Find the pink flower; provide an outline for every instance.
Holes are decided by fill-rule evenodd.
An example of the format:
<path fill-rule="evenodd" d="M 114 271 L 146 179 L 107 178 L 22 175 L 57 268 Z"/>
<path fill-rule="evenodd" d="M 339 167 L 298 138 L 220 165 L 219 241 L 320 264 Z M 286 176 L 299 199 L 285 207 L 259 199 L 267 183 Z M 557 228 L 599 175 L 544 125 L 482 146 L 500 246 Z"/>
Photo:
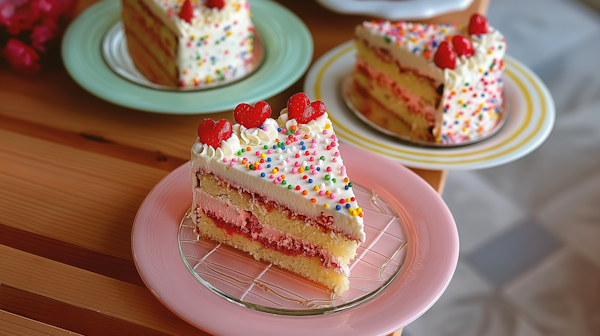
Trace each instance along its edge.
<path fill-rule="evenodd" d="M 48 22 L 52 20 L 55 24 L 61 15 L 70 15 L 75 6 L 75 0 L 0 0 L 0 26 L 6 26 L 10 34 L 16 36 L 23 30 L 32 30 L 35 24 L 40 20 Z"/>
<path fill-rule="evenodd" d="M 70 16 L 72 11 L 75 7 L 75 0 L 31 0 L 31 4 L 30 6 L 39 8 L 42 13 L 42 17 L 53 19 L 55 21 L 60 15 Z"/>
<path fill-rule="evenodd" d="M 22 30 L 31 30 L 34 24 L 40 17 L 40 12 L 37 8 L 33 8 L 30 6 L 24 6 L 16 7 L 15 5 L 14 9 L 13 14 L 5 19 L 5 24 L 8 30 L 9 34 L 17 36 Z"/>
<path fill-rule="evenodd" d="M 13 16 L 17 8 L 26 3 L 29 0 L 0 0 L 0 26 L 7 26 L 10 18 Z"/>
<path fill-rule="evenodd" d="M 42 24 L 37 25 L 34 27 L 30 36 L 32 46 L 36 49 L 41 52 L 45 52 L 47 48 L 43 45 L 54 37 L 54 31 L 56 28 L 56 24 L 50 21 L 48 25 Z"/>
<path fill-rule="evenodd" d="M 56 2 L 52 0 L 30 0 L 29 7 L 32 13 L 37 16 L 41 18 L 49 18 L 55 21 L 62 12 L 54 2 Z"/>
<path fill-rule="evenodd" d="M 74 12 L 76 0 L 0 0 L 0 32 L 6 27 L 6 31 L 11 35 L 17 37 L 10 39 L 4 48 L 0 44 L 0 57 L 6 58 L 12 69 L 23 74 L 32 74 L 40 71 L 39 56 L 38 52 L 46 52 L 49 41 L 56 38 L 62 31 L 58 26 L 62 26 L 60 19 L 71 16 Z"/>
<path fill-rule="evenodd" d="M 27 75 L 36 73 L 42 68 L 37 62 L 39 59 L 39 55 L 33 48 L 14 38 L 10 38 L 2 53 L 5 58 L 7 59 L 13 70 Z"/>

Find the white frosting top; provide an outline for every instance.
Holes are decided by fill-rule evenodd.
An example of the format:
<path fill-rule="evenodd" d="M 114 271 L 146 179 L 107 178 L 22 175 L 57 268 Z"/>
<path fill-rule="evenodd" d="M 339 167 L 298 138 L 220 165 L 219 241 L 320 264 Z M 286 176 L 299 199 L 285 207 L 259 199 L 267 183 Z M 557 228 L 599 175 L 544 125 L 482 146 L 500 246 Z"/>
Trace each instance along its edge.
<path fill-rule="evenodd" d="M 220 9 L 206 7 L 203 1 L 192 1 L 194 15 L 189 23 L 179 17 L 180 7 L 184 1 L 174 0 L 152 0 L 166 12 L 167 16 L 173 20 L 180 33 L 178 56 L 177 62 L 180 79 L 180 86 L 187 87 L 199 86 L 240 76 L 247 72 L 246 67 L 252 59 L 253 55 L 254 28 L 251 20 L 250 5 L 248 0 L 227 0 L 224 7 Z"/>
<path fill-rule="evenodd" d="M 333 217 L 333 225 L 343 233 L 362 241 L 365 239 L 362 212 L 354 198 L 352 182 L 348 179 L 343 161 L 338 150 L 338 141 L 327 113 L 306 124 L 298 124 L 295 119 L 288 120 L 287 110 L 283 109 L 277 122 L 269 117 L 260 128 L 247 129 L 238 124 L 233 125 L 233 134 L 229 139 L 221 142 L 221 147 L 214 149 L 201 143 L 198 138 L 192 148 L 191 172 L 201 170 L 213 173 L 251 191 L 256 192 L 289 208 L 293 211 L 316 219 L 322 214 Z"/>
<path fill-rule="evenodd" d="M 368 21 L 356 27 L 356 37 L 365 41 L 372 47 L 389 50 L 402 67 L 414 69 L 422 75 L 432 78 L 436 85 L 444 84 L 442 99 L 436 113 L 438 119 L 436 135 L 441 143 L 458 143 L 482 137 L 495 127 L 499 113 L 502 107 L 502 96 L 503 88 L 502 75 L 504 67 L 503 59 L 506 49 L 506 42 L 501 33 L 489 26 L 489 33 L 478 35 L 469 35 L 466 29 L 455 25 L 441 25 L 400 22 L 396 23 Z M 440 43 L 456 35 L 462 35 L 471 41 L 475 54 L 468 58 L 463 56 L 456 58 L 456 65 L 454 69 L 440 69 L 434 62 L 434 56 Z"/>

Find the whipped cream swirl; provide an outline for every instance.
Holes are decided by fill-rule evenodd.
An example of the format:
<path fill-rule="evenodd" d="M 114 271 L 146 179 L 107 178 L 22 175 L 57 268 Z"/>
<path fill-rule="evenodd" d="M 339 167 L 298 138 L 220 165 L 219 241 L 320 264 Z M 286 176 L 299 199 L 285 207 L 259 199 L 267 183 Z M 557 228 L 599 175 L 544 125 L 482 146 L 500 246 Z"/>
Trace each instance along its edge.
<path fill-rule="evenodd" d="M 217 159 L 230 158 L 241 149 L 240 141 L 237 135 L 234 132 L 229 139 L 221 141 L 221 146 L 216 149 L 206 144 L 201 143 L 198 138 L 192 147 L 192 151 L 195 155 L 200 156 Z"/>
<path fill-rule="evenodd" d="M 332 123 L 328 117 L 328 113 L 326 112 L 322 115 L 310 121 L 306 124 L 302 124 L 298 123 L 296 119 L 288 119 L 289 117 L 287 111 L 287 109 L 283 109 L 279 118 L 278 119 L 279 127 L 284 128 L 289 130 L 292 126 L 296 126 L 304 134 L 315 134 L 321 132 L 326 129 L 326 125 L 331 126 Z"/>
<path fill-rule="evenodd" d="M 263 123 L 262 128 L 252 128 L 248 129 L 240 124 L 236 124 L 232 126 L 234 134 L 237 135 L 241 144 L 246 145 L 253 146 L 263 144 L 268 144 L 274 141 L 277 137 L 277 128 L 279 127 L 278 122 L 271 118 L 267 118 Z"/>

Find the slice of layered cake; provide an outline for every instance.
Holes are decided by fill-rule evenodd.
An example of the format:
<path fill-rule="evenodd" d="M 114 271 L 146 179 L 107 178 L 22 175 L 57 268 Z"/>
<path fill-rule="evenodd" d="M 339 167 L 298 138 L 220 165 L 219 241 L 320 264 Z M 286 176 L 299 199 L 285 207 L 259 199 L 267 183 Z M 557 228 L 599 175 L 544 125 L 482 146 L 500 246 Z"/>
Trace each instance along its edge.
<path fill-rule="evenodd" d="M 506 45 L 504 37 L 490 26 L 483 16 L 475 14 L 466 27 L 451 25 L 423 24 L 403 22 L 366 22 L 356 27 L 355 34 L 357 50 L 357 61 L 352 75 L 354 80 L 354 93 L 351 97 L 352 103 L 367 120 L 379 127 L 406 138 L 427 142 L 450 144 L 463 143 L 483 137 L 496 127 L 503 104 L 503 83 L 502 78 Z"/>
<path fill-rule="evenodd" d="M 269 118 L 272 109 L 263 101 L 253 105 L 239 104 L 233 113 L 237 124 L 232 125 L 226 120 L 215 122 L 211 119 L 204 120 L 199 126 L 197 139 L 191 150 L 191 172 L 193 188 L 193 217 L 200 235 L 247 252 L 259 260 L 267 261 L 324 285 L 339 294 L 349 289 L 348 272 L 349 262 L 355 257 L 357 247 L 365 238 L 362 209 L 358 205 L 338 147 L 338 141 L 324 104 L 320 101 L 310 102 L 304 93 L 299 93 L 290 98 L 287 109 L 283 110 L 277 120 Z"/>
<path fill-rule="evenodd" d="M 250 8 L 248 0 L 122 0 L 122 17 L 127 39 L 128 51 L 137 69 L 149 80 L 157 84 L 173 87 L 198 87 L 243 76 L 253 57 L 254 28 L 251 20 Z"/>

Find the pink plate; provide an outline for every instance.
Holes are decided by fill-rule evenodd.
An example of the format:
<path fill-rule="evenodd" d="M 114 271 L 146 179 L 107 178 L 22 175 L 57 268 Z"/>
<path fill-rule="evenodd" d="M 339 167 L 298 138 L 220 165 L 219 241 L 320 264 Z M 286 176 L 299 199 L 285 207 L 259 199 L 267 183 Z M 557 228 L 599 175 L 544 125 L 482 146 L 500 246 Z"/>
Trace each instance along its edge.
<path fill-rule="evenodd" d="M 452 215 L 439 195 L 423 180 L 407 168 L 386 158 L 346 144 L 341 144 L 344 160 L 353 181 L 372 190 L 388 203 L 402 219 L 404 236 L 409 243 L 406 247 L 404 264 L 398 275 L 383 291 L 352 308 L 328 314 L 311 316 L 289 316 L 269 314 L 253 310 L 228 301 L 200 283 L 185 265 L 180 253 L 178 243 L 178 231 L 181 220 L 191 204 L 191 181 L 188 164 L 184 164 L 168 175 L 154 187 L 140 207 L 134 222 L 132 237 L 132 246 L 135 263 L 144 283 L 162 303 L 183 319 L 209 333 L 221 335 L 297 335 L 316 334 L 339 335 L 385 335 L 405 326 L 420 316 L 436 302 L 449 283 L 457 264 L 459 247 L 458 235 Z"/>

